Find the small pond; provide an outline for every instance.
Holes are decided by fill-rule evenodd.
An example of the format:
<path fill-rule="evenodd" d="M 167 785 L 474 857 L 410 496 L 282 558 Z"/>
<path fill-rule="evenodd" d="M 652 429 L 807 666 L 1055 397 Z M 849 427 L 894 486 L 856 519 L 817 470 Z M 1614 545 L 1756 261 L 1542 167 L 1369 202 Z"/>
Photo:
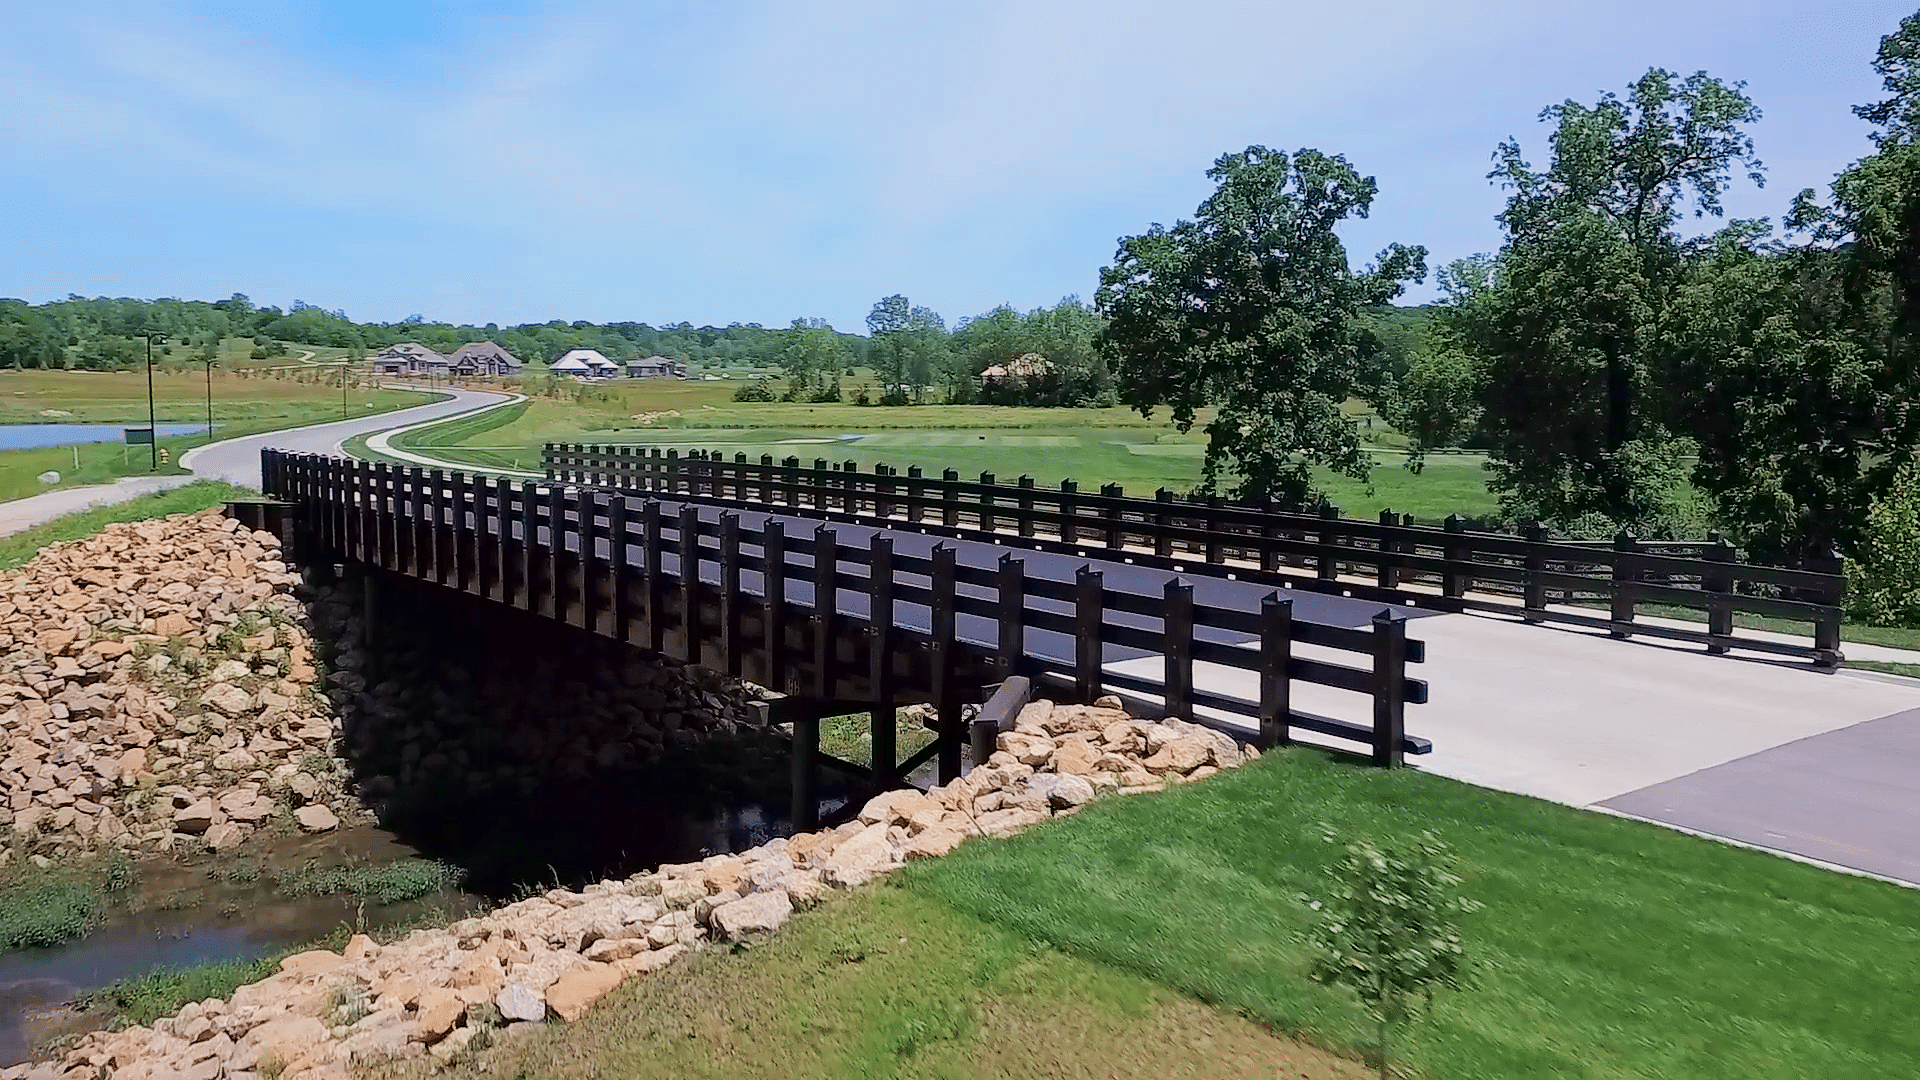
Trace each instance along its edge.
<path fill-rule="evenodd" d="M 143 423 L 123 424 L 68 423 L 25 423 L 21 424 L 0 424 L 0 451 L 39 448 L 84 443 L 121 442 L 126 428 L 147 426 Z M 161 438 L 205 432 L 205 423 L 157 423 L 156 427 Z"/>

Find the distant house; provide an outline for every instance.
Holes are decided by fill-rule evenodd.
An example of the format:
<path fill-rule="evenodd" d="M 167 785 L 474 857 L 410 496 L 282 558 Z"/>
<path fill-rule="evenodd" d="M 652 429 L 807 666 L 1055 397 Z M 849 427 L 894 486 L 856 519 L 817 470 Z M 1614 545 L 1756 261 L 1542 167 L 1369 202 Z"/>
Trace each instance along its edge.
<path fill-rule="evenodd" d="M 449 359 L 431 348 L 415 343 L 400 343 L 388 347 L 371 358 L 375 374 L 410 375 L 434 373 L 444 374 L 448 369 Z"/>
<path fill-rule="evenodd" d="M 647 358 L 627 361 L 625 365 L 626 376 L 630 378 L 685 377 L 687 373 L 686 366 L 667 357 L 655 355 Z"/>
<path fill-rule="evenodd" d="M 487 341 L 466 343 L 448 357 L 449 369 L 454 375 L 464 377 L 504 376 L 518 374 L 522 366 L 521 361 L 498 343 Z"/>
<path fill-rule="evenodd" d="M 1035 379 L 1053 375 L 1053 365 L 1038 353 L 1027 353 L 1015 358 L 1004 365 L 994 365 L 987 368 L 980 374 L 983 385 L 998 381 Z"/>
<path fill-rule="evenodd" d="M 556 373 L 573 375 L 580 378 L 593 379 L 613 378 L 620 373 L 620 366 L 607 358 L 603 353 L 593 349 L 575 349 L 569 351 L 550 365 L 550 370 Z"/>

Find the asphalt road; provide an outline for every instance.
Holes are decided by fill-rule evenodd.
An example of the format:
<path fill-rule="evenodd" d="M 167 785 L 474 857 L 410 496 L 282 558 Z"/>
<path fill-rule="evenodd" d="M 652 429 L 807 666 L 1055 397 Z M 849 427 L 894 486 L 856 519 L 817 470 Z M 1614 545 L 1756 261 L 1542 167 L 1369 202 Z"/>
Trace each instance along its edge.
<path fill-rule="evenodd" d="M 265 447 L 314 454 L 339 453 L 344 442 L 357 436 L 449 417 L 494 405 L 513 398 L 506 393 L 447 389 L 450 399 L 382 414 L 228 440 L 191 450 L 183 458 L 182 463 L 200 478 L 215 479 L 254 488 L 261 485 L 260 454 Z"/>
<path fill-rule="evenodd" d="M 308 453 L 338 453 L 343 442 L 354 437 L 453 416 L 510 400 L 513 394 L 448 389 L 449 399 L 410 408 L 347 420 L 232 439 L 189 450 L 181 461 L 193 476 L 155 476 L 123 478 L 119 482 L 63 489 L 0 504 L 0 537 L 90 508 L 123 502 L 139 496 L 187 484 L 197 478 L 222 480 L 251 488 L 260 487 L 260 450 L 273 447 Z"/>

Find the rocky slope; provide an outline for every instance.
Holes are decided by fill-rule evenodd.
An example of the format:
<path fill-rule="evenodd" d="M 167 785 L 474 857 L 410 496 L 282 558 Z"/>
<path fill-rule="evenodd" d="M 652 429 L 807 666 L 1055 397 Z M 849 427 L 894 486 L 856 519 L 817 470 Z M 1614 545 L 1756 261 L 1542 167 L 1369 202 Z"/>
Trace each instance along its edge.
<path fill-rule="evenodd" d="M 913 859 L 946 855 L 971 837 L 1005 835 L 1076 810 L 1103 794 L 1152 791 L 1172 782 L 1193 781 L 1258 755 L 1226 736 L 1177 721 L 1151 722 L 1128 717 L 1110 698 L 1094 706 L 1029 705 L 988 763 L 950 784 L 923 793 L 909 789 L 879 795 L 840 828 L 774 840 L 758 848 L 573 890 L 559 889 L 441 929 L 419 931 L 387 946 L 356 936 L 342 952 L 316 951 L 289 957 L 278 974 L 221 999 L 196 1003 L 152 1026 L 89 1035 L 60 1061 L 0 1070 L 0 1080 L 79 1078 L 218 1080 L 346 1080 L 358 1065 L 416 1057 L 427 1068 L 550 1017 L 572 1021 L 623 980 L 658 969 L 690 950 L 777 929 L 832 888 L 856 887 Z"/>
<path fill-rule="evenodd" d="M 278 539 L 211 512 L 110 527 L 94 537 L 53 547 L 0 578 L 0 824 L 14 842 L 0 849 L 0 865 L 22 850 L 38 860 L 102 846 L 160 852 L 185 846 L 227 849 L 276 818 L 312 830 L 332 829 L 345 809 L 340 774 L 327 752 L 337 733 L 332 702 L 320 694 L 312 644 L 295 590 L 301 579 L 281 558 Z"/>

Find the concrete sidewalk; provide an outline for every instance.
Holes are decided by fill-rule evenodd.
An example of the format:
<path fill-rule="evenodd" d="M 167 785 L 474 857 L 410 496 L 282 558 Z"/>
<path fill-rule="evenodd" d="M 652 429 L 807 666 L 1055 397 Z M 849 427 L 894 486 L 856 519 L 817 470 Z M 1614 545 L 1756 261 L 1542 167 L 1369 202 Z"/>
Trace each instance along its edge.
<path fill-rule="evenodd" d="M 0 536 L 10 535 L 86 509 L 123 502 L 142 495 L 166 490 L 193 482 L 196 476 L 169 475 L 163 476 L 124 478 L 114 483 L 62 489 L 11 501 L 0 503 Z"/>

